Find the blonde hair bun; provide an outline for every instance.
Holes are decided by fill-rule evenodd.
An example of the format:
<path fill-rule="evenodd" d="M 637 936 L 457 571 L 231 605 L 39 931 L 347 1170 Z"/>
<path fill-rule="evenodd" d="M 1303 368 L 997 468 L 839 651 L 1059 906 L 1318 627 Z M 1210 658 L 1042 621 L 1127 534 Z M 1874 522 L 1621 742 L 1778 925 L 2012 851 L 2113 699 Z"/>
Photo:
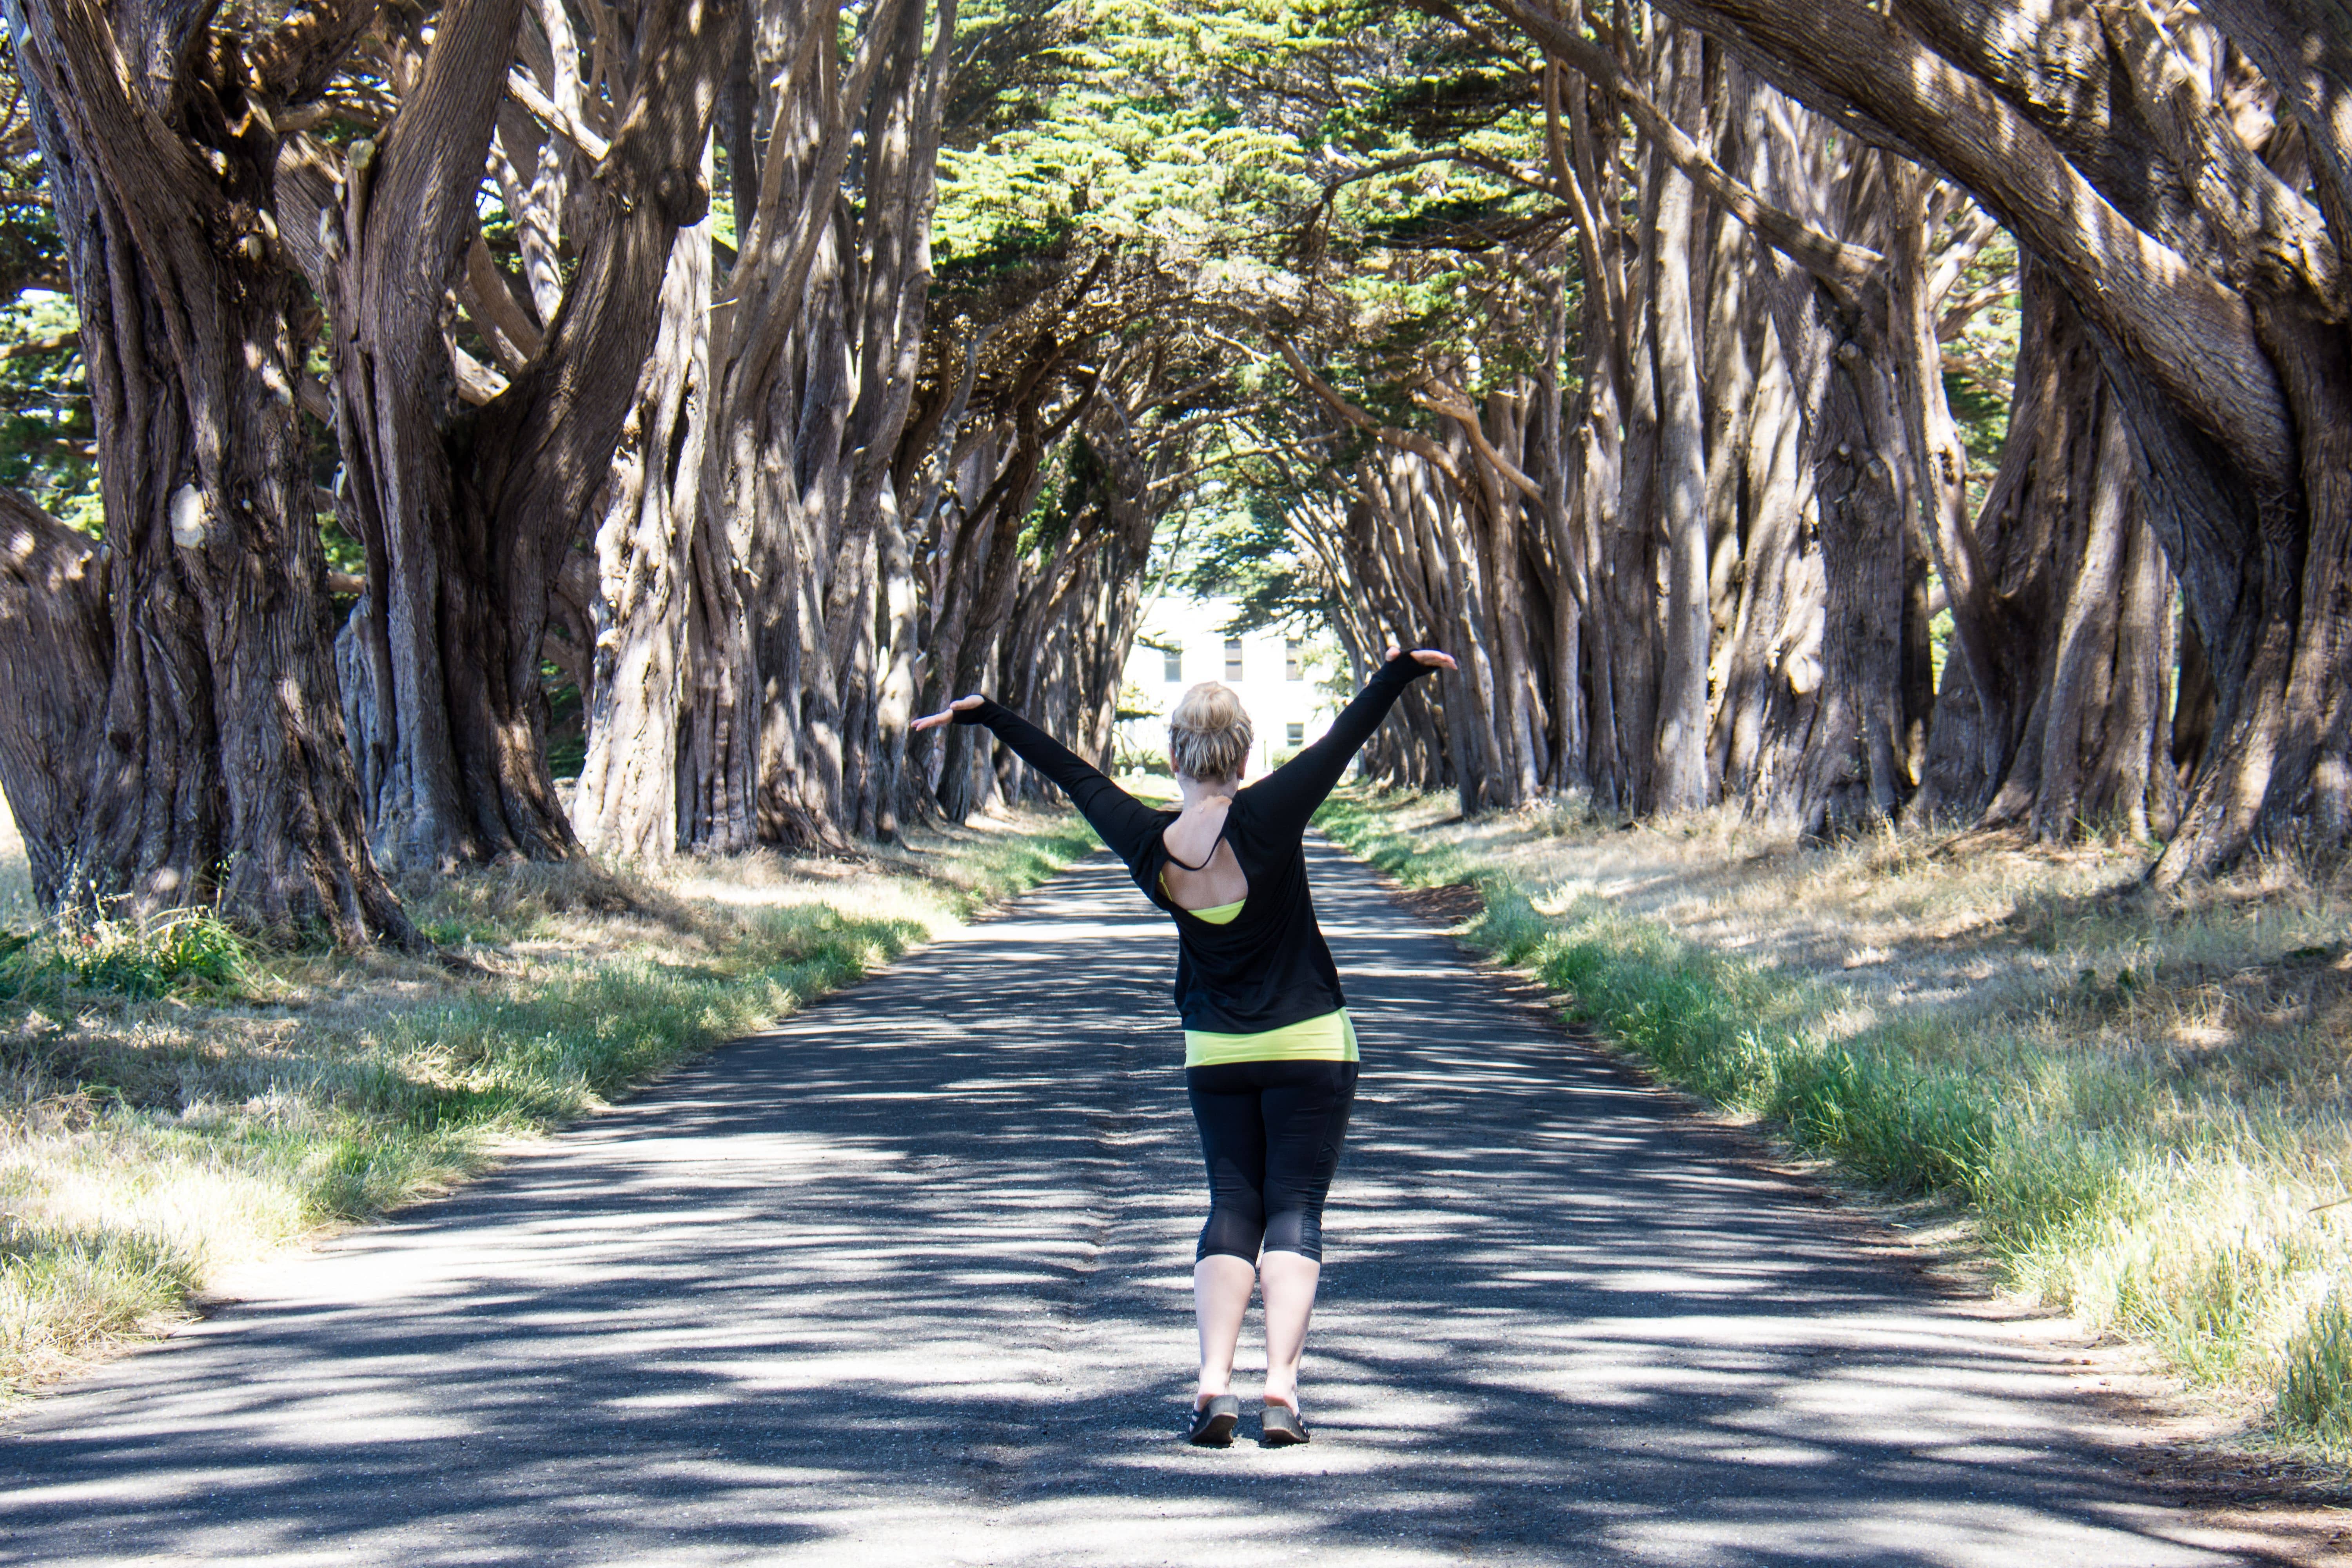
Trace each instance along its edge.
<path fill-rule="evenodd" d="M 1174 772 L 1202 781 L 1238 780 L 1255 739 L 1251 721 L 1236 692 L 1214 681 L 1197 684 L 1188 689 L 1171 714 L 1170 762 Z"/>

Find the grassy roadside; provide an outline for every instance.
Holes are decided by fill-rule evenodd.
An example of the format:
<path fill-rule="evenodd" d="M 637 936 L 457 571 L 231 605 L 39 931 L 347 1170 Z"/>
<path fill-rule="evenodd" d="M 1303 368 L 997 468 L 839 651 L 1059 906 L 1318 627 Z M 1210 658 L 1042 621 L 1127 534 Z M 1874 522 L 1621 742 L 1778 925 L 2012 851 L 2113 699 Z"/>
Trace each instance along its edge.
<path fill-rule="evenodd" d="M 2140 888 L 2147 852 L 2131 845 L 2055 852 L 1903 830 L 1825 850 L 1771 842 L 1717 816 L 1630 831 L 1560 805 L 1464 823 L 1450 800 L 1349 790 L 1324 810 L 1325 831 L 1412 886 L 1474 883 L 1486 906 L 1461 933 L 1500 963 L 1527 970 L 1665 1079 L 1735 1113 L 1751 1115 L 1886 1190 L 1947 1200 L 2008 1286 L 2143 1345 L 2266 1437 L 2342 1462 L 2352 1453 L 2352 932 L 2344 889 L 2283 863 L 2175 898 Z"/>
<path fill-rule="evenodd" d="M 458 962 L 254 951 L 213 921 L 184 918 L 141 932 L 110 929 L 13 937 L 0 963 L 0 1398 L 165 1321 L 213 1272 L 441 1189 L 481 1168 L 501 1144 L 574 1120 L 677 1060 L 767 1023 L 1041 880 L 1095 846 L 1083 824 L 1066 813 L 1024 813 L 845 863 L 755 856 L 643 876 L 589 864 L 488 868 L 411 897 L 411 915 Z M 22 888 L 0 885 L 0 907 L 26 925 Z"/>

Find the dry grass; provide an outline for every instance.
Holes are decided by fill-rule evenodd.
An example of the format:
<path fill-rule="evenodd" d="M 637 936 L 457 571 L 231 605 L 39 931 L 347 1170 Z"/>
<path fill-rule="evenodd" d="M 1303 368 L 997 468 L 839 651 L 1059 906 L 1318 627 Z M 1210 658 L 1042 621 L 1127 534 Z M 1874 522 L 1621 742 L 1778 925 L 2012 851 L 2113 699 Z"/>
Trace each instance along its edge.
<path fill-rule="evenodd" d="M 843 862 L 754 856 L 646 874 L 591 864 L 495 868 L 409 892 L 410 911 L 443 948 L 443 958 L 254 951 L 215 925 L 180 921 L 164 930 L 38 931 L 0 965 L 0 1392 L 16 1393 L 167 1320 L 214 1271 L 436 1191 L 480 1168 L 500 1144 L 580 1117 L 682 1057 L 764 1024 L 1048 875 L 1094 845 L 1072 816 L 1030 813 Z M 31 930 L 21 846 L 0 860 L 0 894 Z"/>
<path fill-rule="evenodd" d="M 2011 1287 L 2153 1349 L 2218 1403 L 2242 1408 L 2279 1442 L 2352 1456 L 2352 1132 L 2345 1072 L 2352 1037 L 2352 888 L 2286 860 L 2174 897 L 2141 886 L 2149 848 L 2121 842 L 2059 851 L 1899 829 L 1825 849 L 1767 838 L 1720 813 L 1627 830 L 1564 804 L 1464 823 L 1447 800 L 1355 795 L 1328 808 L 1326 827 L 1417 886 L 1475 882 L 1484 898 L 1464 935 L 1572 997 L 1576 1008 L 1681 1085 L 1762 1120 L 1887 1189 L 1948 1200 Z"/>

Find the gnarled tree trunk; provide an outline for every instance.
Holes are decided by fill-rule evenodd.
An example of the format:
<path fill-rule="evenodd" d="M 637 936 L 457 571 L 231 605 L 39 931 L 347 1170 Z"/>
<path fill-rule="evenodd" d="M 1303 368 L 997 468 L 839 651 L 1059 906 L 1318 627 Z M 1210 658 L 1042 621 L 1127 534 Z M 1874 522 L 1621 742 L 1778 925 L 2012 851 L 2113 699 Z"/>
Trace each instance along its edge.
<path fill-rule="evenodd" d="M 441 303 L 463 260 L 476 184 L 506 74 L 517 0 L 463 0 L 446 14 L 422 75 L 373 160 L 354 152 L 330 248 L 341 421 L 354 522 L 370 553 L 370 615 L 355 624 L 382 719 L 362 750 L 380 849 L 407 863 L 438 867 L 509 856 L 561 858 L 577 847 L 546 763 L 541 666 L 551 594 L 591 499 L 601 489 L 661 319 L 661 285 L 677 229 L 701 221 L 709 197 L 699 169 L 736 22 L 729 0 L 656 0 L 633 18 L 631 68 L 614 102 L 615 136 L 569 195 L 582 228 L 579 265 L 534 356 L 481 408 L 458 411 L 449 395 Z"/>
<path fill-rule="evenodd" d="M 1953 612 L 1966 639 L 1989 649 L 1990 692 L 1980 684 L 1974 659 L 1955 657 L 1947 664 L 1922 810 L 1977 815 L 1984 827 L 2024 826 L 2042 841 L 2064 841 L 2085 824 L 2122 826 L 2140 837 L 2170 828 L 2179 800 L 2170 753 L 2173 582 L 2147 523 L 2127 432 L 2084 323 L 2045 268 L 2029 263 L 2022 278 L 2023 325 L 2011 440 L 1980 515 L 1965 543 L 1978 592 L 1953 594 Z"/>
<path fill-rule="evenodd" d="M 101 732 L 92 699 L 106 690 L 114 658 L 103 565 L 97 542 L 58 522 L 14 490 L 0 489 L 0 782 L 24 839 L 35 897 L 43 909 L 54 909 L 68 895 L 74 880 L 77 836 L 93 780 L 89 762 Z"/>
<path fill-rule="evenodd" d="M 212 9 L 171 5 L 126 18 L 106 5 L 41 1 L 11 8 L 11 28 L 65 243 L 96 413 L 105 510 L 110 659 L 103 685 L 86 695 L 94 740 L 76 822 L 26 825 L 60 857 L 59 896 L 131 910 L 215 900 L 228 916 L 265 928 L 320 930 L 344 943 L 417 939 L 370 858 L 341 727 L 326 627 L 324 568 L 294 390 L 301 287 L 278 237 L 274 110 L 317 94 L 351 30 L 339 12 L 301 16 L 257 42 L 251 71 L 237 50 L 201 47 Z"/>
<path fill-rule="evenodd" d="M 642 861 L 665 859 L 678 848 L 680 837 L 679 747 L 694 543 L 709 417 L 709 317 L 712 239 L 707 219 L 678 231 L 662 288 L 660 323 L 614 458 L 595 538 L 598 583 L 594 602 L 593 678 L 588 699 L 588 745 L 571 816 L 582 842 L 590 850 Z"/>

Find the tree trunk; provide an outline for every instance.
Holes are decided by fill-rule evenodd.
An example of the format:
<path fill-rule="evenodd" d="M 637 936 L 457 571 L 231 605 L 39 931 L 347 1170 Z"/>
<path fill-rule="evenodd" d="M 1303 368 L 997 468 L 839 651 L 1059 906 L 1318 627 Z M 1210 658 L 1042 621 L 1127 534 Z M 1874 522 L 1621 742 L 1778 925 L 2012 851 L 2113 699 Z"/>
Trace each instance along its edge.
<path fill-rule="evenodd" d="M 1565 268 L 1558 268 L 1548 279 L 1547 339 L 1538 372 L 1529 439 L 1536 454 L 1532 467 L 1542 495 L 1543 540 L 1550 560 L 1549 600 L 1552 616 L 1549 677 L 1554 750 L 1543 781 L 1552 790 L 1590 789 L 1591 702 L 1586 691 L 1582 657 L 1586 637 L 1583 610 L 1591 592 L 1589 564 L 1575 521 L 1570 468 L 1569 409 L 1560 382 L 1569 323 Z"/>
<path fill-rule="evenodd" d="M 751 511 L 712 506 L 707 474 L 700 503 L 692 510 L 688 564 L 689 577 L 682 725 L 677 752 L 678 834 L 681 848 L 702 853 L 733 853 L 751 848 L 758 841 L 759 695 L 741 563 L 749 558 Z"/>
<path fill-rule="evenodd" d="M 1654 797 L 1662 648 L 1659 470 L 1662 434 L 1655 312 L 1649 297 L 1660 279 L 1656 256 L 1667 159 L 1653 142 L 1642 152 L 1640 251 L 1627 271 L 1628 289 L 1621 327 L 1625 333 L 1622 442 L 1617 462 L 1618 491 L 1603 542 L 1608 613 L 1601 617 L 1606 640 L 1614 730 L 1611 749 L 1616 770 L 1605 793 L 1607 799 L 1627 813 L 1645 812 Z"/>
<path fill-rule="evenodd" d="M 448 735 L 448 658 L 463 672 L 483 628 L 464 625 L 453 650 L 438 624 L 443 593 L 482 614 L 480 585 L 444 582 L 449 568 L 436 547 L 451 527 L 453 479 L 444 430 L 457 402 L 443 323 L 443 300 L 458 277 L 465 238 L 475 224 L 473 191 L 485 158 L 520 6 L 520 0 L 458 0 L 443 15 L 421 76 L 382 140 L 353 146 L 338 205 L 330 197 L 317 226 L 324 237 L 321 285 L 332 321 L 345 521 L 368 550 L 370 590 L 348 630 L 346 678 L 365 676 L 365 701 L 346 690 L 359 776 L 379 856 L 390 862 L 440 868 L 515 847 L 498 810 L 494 773 L 462 777 Z M 485 836 L 464 795 L 488 789 L 495 831 Z"/>
<path fill-rule="evenodd" d="M 113 659 L 103 565 L 96 541 L 63 526 L 12 489 L 0 489 L 0 783 L 25 842 L 34 894 L 43 910 L 54 909 L 71 895 L 78 830 L 85 818 L 87 793 L 94 782 L 89 763 L 100 734 L 93 718 L 101 711 Z"/>
<path fill-rule="evenodd" d="M 76 825 L 34 824 L 27 830 L 57 847 L 73 900 L 136 910 L 217 900 L 225 915 L 261 929 L 320 931 L 344 944 L 418 939 L 369 857 L 339 712 L 325 622 L 324 568 L 293 386 L 301 283 L 288 264 L 272 212 L 279 142 L 252 89 L 315 92 L 313 67 L 264 46 L 251 78 L 226 53 L 194 47 L 195 14 L 172 12 L 122 36 L 105 6 L 41 1 L 12 14 L 12 29 L 73 282 L 96 418 L 105 516 L 110 661 L 103 689 L 88 695 L 99 735 Z"/>
<path fill-rule="evenodd" d="M 358 627 L 390 700 L 380 748 L 363 769 L 380 851 L 406 863 L 437 868 L 509 856 L 559 859 L 577 847 L 545 760 L 541 658 L 551 596 L 592 497 L 602 488 L 661 320 L 661 285 L 677 229 L 701 221 L 709 195 L 698 172 L 726 49 L 736 35 L 729 5 L 659 0 L 636 17 L 628 81 L 615 88 L 617 135 L 569 199 L 582 232 L 579 264 L 535 357 L 480 410 L 452 413 L 439 308 L 473 220 L 472 192 L 504 79 L 515 0 L 474 0 L 446 14 L 423 74 L 373 159 L 355 149 L 331 250 L 341 429 L 357 529 L 370 549 L 373 615 Z"/>
<path fill-rule="evenodd" d="M 660 327 L 614 458 L 603 520 L 595 533 L 598 571 L 593 647 L 594 677 L 588 700 L 588 744 L 572 814 L 581 842 L 589 850 L 644 862 L 666 859 L 680 847 L 679 746 L 693 544 L 708 425 L 711 234 L 708 217 L 677 232 L 662 289 Z"/>
<path fill-rule="evenodd" d="M 1671 166 L 1661 169 L 1650 300 L 1658 416 L 1656 499 L 1662 529 L 1666 591 L 1654 755 L 1645 805 L 1653 813 L 1688 812 L 1709 805 L 1707 725 L 1712 618 L 1709 580 L 1706 466 L 1692 284 L 1696 196 L 1691 179 Z M 1698 37 L 1678 28 L 1666 47 L 1675 59 L 1675 81 L 1687 110 L 1699 100 Z"/>
<path fill-rule="evenodd" d="M 1906 454 L 1891 376 L 1849 342 L 1839 346 L 1821 416 L 1815 491 L 1821 517 L 1824 633 L 1822 710 L 1807 760 L 1803 817 L 1808 832 L 1822 833 L 1848 823 L 1890 819 L 1909 795 L 1901 700 L 1904 546 L 1906 531 Z"/>
<path fill-rule="evenodd" d="M 1805 816 L 1802 763 L 1821 706 L 1824 584 L 1813 500 L 1813 477 L 1797 388 L 1777 330 L 1769 327 L 1760 342 L 1753 421 L 1746 462 L 1748 524 L 1741 553 L 1739 595 L 1731 629 L 1717 728 L 1725 799 L 1738 802 L 1751 819 L 1785 827 L 1801 826 Z"/>
<path fill-rule="evenodd" d="M 2171 579 L 2148 529 L 2127 430 L 2085 325 L 2045 268 L 2029 262 L 2022 276 L 2022 325 L 2009 446 L 1966 547 L 1980 588 L 1953 595 L 1956 640 L 1994 649 L 1988 690 L 1964 657 L 1948 662 L 1920 810 L 1976 815 L 1985 828 L 2024 826 L 2042 841 L 2064 841 L 2084 826 L 2115 822 L 2143 837 L 2178 811 L 2178 782 L 2166 759 L 2170 745 Z"/>

